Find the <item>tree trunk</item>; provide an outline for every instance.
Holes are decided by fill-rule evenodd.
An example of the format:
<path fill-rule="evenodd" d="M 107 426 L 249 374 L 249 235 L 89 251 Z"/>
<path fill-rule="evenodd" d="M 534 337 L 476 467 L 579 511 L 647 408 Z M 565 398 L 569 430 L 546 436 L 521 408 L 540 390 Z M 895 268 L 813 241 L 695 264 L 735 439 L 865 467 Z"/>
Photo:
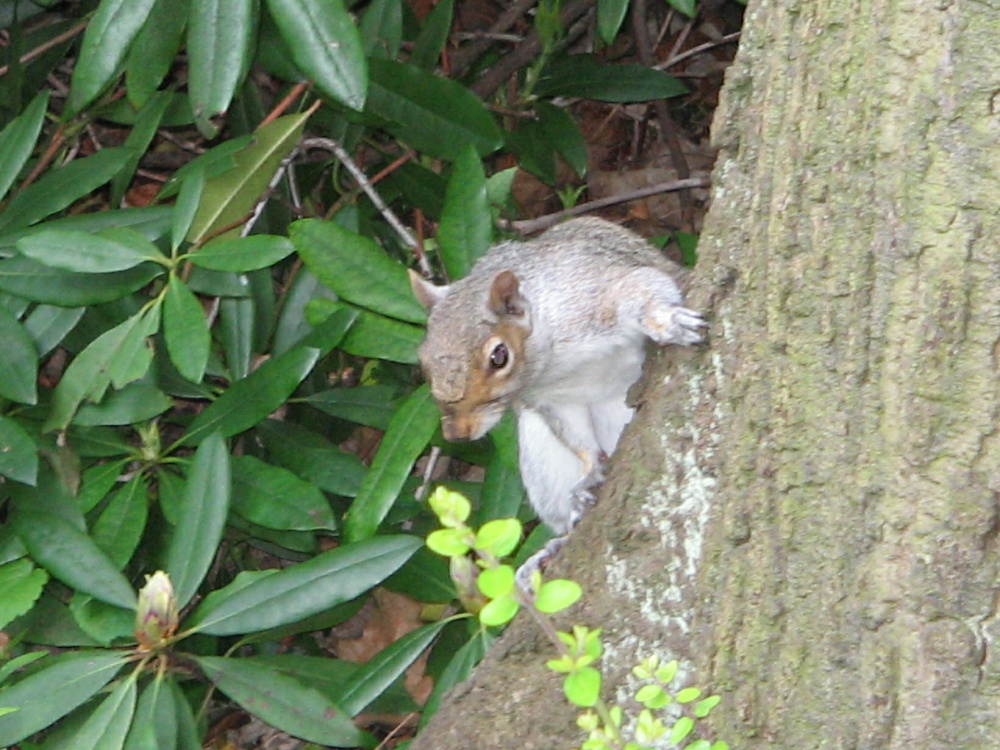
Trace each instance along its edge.
<path fill-rule="evenodd" d="M 633 686 L 628 671 L 637 658 L 653 652 L 682 659 L 688 682 L 724 696 L 712 719 L 715 733 L 736 748 L 1000 748 L 1000 680 L 997 537 L 1000 472 L 1000 124 L 1000 8 L 964 0 L 928 4 L 881 0 L 859 5 L 784 1 L 750 3 L 738 58 L 729 71 L 714 135 L 719 149 L 714 194 L 689 303 L 712 319 L 711 346 L 700 352 L 668 351 L 653 357 L 636 421 L 624 437 L 599 505 L 584 520 L 552 572 L 580 580 L 587 594 L 566 620 L 605 627 L 605 694 L 626 706 Z M 542 665 L 550 649 L 529 620 L 521 618 L 412 748 L 570 748 L 583 741 L 555 678 Z"/>

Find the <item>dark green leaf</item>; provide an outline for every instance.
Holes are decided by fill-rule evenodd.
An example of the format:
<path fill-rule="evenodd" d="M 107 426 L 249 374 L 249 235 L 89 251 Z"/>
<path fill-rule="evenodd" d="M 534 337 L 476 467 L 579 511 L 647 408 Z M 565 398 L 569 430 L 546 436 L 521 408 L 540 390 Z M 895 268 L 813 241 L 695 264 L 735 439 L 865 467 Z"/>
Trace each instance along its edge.
<path fill-rule="evenodd" d="M 400 0 L 373 0 L 366 9 L 359 25 L 361 37 L 364 45 L 364 54 L 370 57 L 377 57 L 383 59 L 397 59 L 402 39 L 402 9 Z"/>
<path fill-rule="evenodd" d="M 186 47 L 189 59 L 188 89 L 194 112 L 200 123 L 206 123 L 209 118 L 228 109 L 233 97 L 249 66 L 256 31 L 255 27 L 259 11 L 257 0 L 198 0 L 191 6 Z"/>
<path fill-rule="evenodd" d="M 163 315 L 163 332 L 167 350 L 171 361 L 183 377 L 194 383 L 200 383 L 206 368 L 210 352 L 211 338 L 204 311 L 197 297 L 179 277 L 171 275 L 164 300 Z"/>
<path fill-rule="evenodd" d="M 108 646 L 117 641 L 123 643 L 134 643 L 135 613 L 105 603 L 76 591 L 71 600 L 70 611 L 74 620 L 81 630 L 101 645 Z"/>
<path fill-rule="evenodd" d="M 99 404 L 82 403 L 72 423 L 80 426 L 127 425 L 139 423 L 154 418 L 173 406 L 173 399 L 154 386 L 147 383 L 132 383 L 120 389 L 109 392 Z"/>
<path fill-rule="evenodd" d="M 540 96 L 550 97 L 565 96 L 579 97 L 609 102 L 639 102 L 678 96 L 687 93 L 687 88 L 677 79 L 659 70 L 631 64 L 605 65 L 592 55 L 571 55 L 554 60 L 543 73 L 536 88 L 536 93 Z"/>
<path fill-rule="evenodd" d="M 0 416 L 0 474 L 16 481 L 31 485 L 35 485 L 38 469 L 38 451 L 35 441 L 27 431 L 12 417 Z"/>
<path fill-rule="evenodd" d="M 666 0 L 670 5 L 677 10 L 690 18 L 694 18 L 696 11 L 696 4 L 695 0 Z"/>
<path fill-rule="evenodd" d="M 597 0 L 597 25 L 601 38 L 607 45 L 611 45 L 618 33 L 629 5 L 629 0 Z"/>
<path fill-rule="evenodd" d="M 268 0 L 268 7 L 298 69 L 314 80 L 320 91 L 334 101 L 359 111 L 365 103 L 367 79 L 365 59 L 358 30 L 341 0 Z"/>
<path fill-rule="evenodd" d="M 105 148 L 86 158 L 77 159 L 62 167 L 48 172 L 44 177 L 13 197 L 4 211 L 0 213 L 0 234 L 21 230 L 66 207 L 78 199 L 88 195 L 112 178 L 131 158 L 129 150 L 121 148 Z"/>
<path fill-rule="evenodd" d="M 144 22 L 129 51 L 126 63 L 126 89 L 129 101 L 136 107 L 142 107 L 158 88 L 168 72 L 180 47 L 189 12 L 190 0 L 157 0 Z"/>
<path fill-rule="evenodd" d="M 407 536 L 384 536 L 347 545 L 322 553 L 307 561 L 255 580 L 234 594 L 219 601 L 206 601 L 195 610 L 185 624 L 203 633 L 222 636 L 254 632 L 273 628 L 300 620 L 349 600 L 374 587 L 402 565 L 421 544 L 419 538 Z"/>
<path fill-rule="evenodd" d="M 130 559 L 138 546 L 145 528 L 148 511 L 148 502 L 145 481 L 141 473 L 137 473 L 134 477 L 115 493 L 93 525 L 92 538 L 97 545 L 118 568 L 123 568 Z"/>
<path fill-rule="evenodd" d="M 70 230 L 43 230 L 24 237 L 17 242 L 17 249 L 25 256 L 51 267 L 81 273 L 104 273 L 127 270 L 148 261 L 166 262 L 165 258 L 153 244 L 139 233 L 127 228 L 115 228 L 92 234 Z"/>
<path fill-rule="evenodd" d="M 373 535 L 396 499 L 416 460 L 424 449 L 437 427 L 440 414 L 426 384 L 420 387 L 404 401 L 390 423 L 360 490 L 347 516 L 345 524 L 345 537 L 352 541 L 369 538 Z"/>
<path fill-rule="evenodd" d="M 82 651 L 68 653 L 52 659 L 47 666 L 8 688 L 0 690 L 0 706 L 19 709 L 0 717 L 0 746 L 12 745 L 47 727 L 93 696 L 111 680 L 128 658 L 128 654 L 106 651 Z"/>
<path fill-rule="evenodd" d="M 188 257 L 191 262 L 201 267 L 220 271 L 245 272 L 272 266 L 294 252 L 295 248 L 287 237 L 273 235 L 251 235 L 251 236 L 225 241 L 213 241 L 198 249 Z"/>
<path fill-rule="evenodd" d="M 50 92 L 46 90 L 37 95 L 18 117 L 8 123 L 0 134 L 0 199 L 4 198 L 20 172 L 31 155 L 43 123 Z"/>
<path fill-rule="evenodd" d="M 320 490 L 287 470 L 267 463 L 251 456 L 235 456 L 233 460 L 233 509 L 248 521 L 271 529 L 307 531 L 319 529 L 336 530 L 336 522 L 331 508 Z"/>
<path fill-rule="evenodd" d="M 225 524 L 230 502 L 231 489 L 229 455 L 225 442 L 218 432 L 214 432 L 203 440 L 195 453 L 190 466 L 178 522 L 171 535 L 166 557 L 165 569 L 173 583 L 179 608 L 183 607 L 191 600 L 208 570 L 215 555 Z"/>
<path fill-rule="evenodd" d="M 327 414 L 356 423 L 376 428 L 384 431 L 396 409 L 393 403 L 397 390 L 394 386 L 373 385 L 347 388 L 335 388 L 306 396 L 303 400 Z"/>
<path fill-rule="evenodd" d="M 136 680 L 132 676 L 119 682 L 114 689 L 96 708 L 83 725 L 75 734 L 73 740 L 74 750 L 120 750 L 123 745 L 135 711 L 136 695 Z"/>
<path fill-rule="evenodd" d="M 72 77 L 68 106 L 72 113 L 79 112 L 99 95 L 119 73 L 129 47 L 141 28 L 153 5 L 154 0 L 103 0 L 99 5 L 84 34 L 82 46 Z"/>
<path fill-rule="evenodd" d="M 410 63 L 426 70 L 433 70 L 437 64 L 451 28 L 454 0 L 443 0 L 436 4 L 424 19 L 420 32 L 415 41 L 414 46 L 409 58 Z"/>
<path fill-rule="evenodd" d="M 564 109 L 547 102 L 539 102 L 536 108 L 539 117 L 537 123 L 541 135 L 549 146 L 561 156 L 574 170 L 582 178 L 587 172 L 589 154 L 586 142 L 575 119 Z"/>
<path fill-rule="evenodd" d="M 482 659 L 496 638 L 487 630 L 481 629 L 455 653 L 453 657 L 435 682 L 435 687 L 426 704 L 421 719 L 422 727 L 437 710 L 446 693 L 469 677 L 473 669 Z"/>
<path fill-rule="evenodd" d="M 345 352 L 359 357 L 385 359 L 406 364 L 415 364 L 419 363 L 418 348 L 425 335 L 423 328 L 367 311 L 362 311 L 357 320 L 344 338 L 341 347 Z"/>
<path fill-rule="evenodd" d="M 0 261 L 0 290 L 33 301 L 64 307 L 77 307 L 108 302 L 122 298 L 143 287 L 166 270 L 162 267 L 150 262 L 125 271 L 102 274 L 81 274 L 52 268 L 20 255 Z"/>
<path fill-rule="evenodd" d="M 348 680 L 348 684 L 340 700 L 340 704 L 351 716 L 355 716 L 386 690 L 431 644 L 440 632 L 450 621 L 442 620 L 421 627 L 396 640 L 369 660 Z"/>
<path fill-rule="evenodd" d="M 319 744 L 346 747 L 357 747 L 362 741 L 362 734 L 353 724 L 347 714 L 320 693 L 273 669 L 269 665 L 257 663 L 252 658 L 192 657 L 219 689 L 250 713 L 267 723 L 296 737 Z"/>
<path fill-rule="evenodd" d="M 159 322 L 158 308 L 149 308 L 129 318 L 92 341 L 68 366 L 53 394 L 50 413 L 43 427 L 44 431 L 64 429 L 70 422 L 84 399 L 100 401 L 110 384 L 119 388 L 142 377 L 147 371 L 152 358 L 152 353 L 145 340 L 156 331 Z"/>
<path fill-rule="evenodd" d="M 85 308 L 67 308 L 44 304 L 38 304 L 24 320 L 24 328 L 33 339 L 39 356 L 44 356 L 62 342 L 64 338 L 76 325 L 85 312 Z"/>
<path fill-rule="evenodd" d="M 0 565 L 0 629 L 4 629 L 13 620 L 29 611 L 41 594 L 48 577 L 44 570 L 34 567 L 28 559 L 19 559 Z"/>
<path fill-rule="evenodd" d="M 38 353 L 34 342 L 22 325 L 6 308 L 0 306 L 0 339 L 3 343 L 0 353 L 0 365 L 3 375 L 0 379 L 0 397 L 24 404 L 35 404 L 37 399 L 36 383 L 37 379 Z"/>
<path fill-rule="evenodd" d="M 347 497 L 356 497 L 367 469 L 356 456 L 342 450 L 325 438 L 295 423 L 275 420 L 266 420 L 255 426 L 255 433 L 263 440 L 271 460 L 285 467 L 304 480 L 313 484 L 325 491 Z"/>
<path fill-rule="evenodd" d="M 472 144 L 480 157 L 491 153 L 502 145 L 502 137 L 490 113 L 480 99 L 455 81 L 437 76 L 413 65 L 386 60 L 370 59 L 370 87 L 366 111 L 386 122 L 385 129 L 396 137 L 430 156 L 451 160 L 456 158 L 467 144 Z"/>
<path fill-rule="evenodd" d="M 120 205 L 142 159 L 164 121 L 171 105 L 175 100 L 176 94 L 164 91 L 155 93 L 144 105 L 137 114 L 135 124 L 129 133 L 123 146 L 132 152 L 132 157 L 115 176 L 112 181 L 110 204 L 115 206 Z"/>
<path fill-rule="evenodd" d="M 236 381 L 192 422 L 183 438 L 185 444 L 197 444 L 208 432 L 219 432 L 224 438 L 243 432 L 264 419 L 284 402 L 312 369 L 321 354 L 316 348 L 298 347 L 267 361 L 244 379 Z"/>
<path fill-rule="evenodd" d="M 117 566 L 100 550 L 89 536 L 61 517 L 46 513 L 19 508 L 15 516 L 15 528 L 34 560 L 48 570 L 53 576 L 74 589 L 121 608 L 132 609 L 136 604 L 136 596 L 131 584 L 119 571 Z"/>
<path fill-rule="evenodd" d="M 400 320 L 418 323 L 426 321 L 426 311 L 412 295 L 405 267 L 391 258 L 371 239 L 350 231 L 336 223 L 314 219 L 305 219 L 293 223 L 289 230 L 291 240 L 302 259 L 317 278 L 344 299 L 366 308 Z"/>
<path fill-rule="evenodd" d="M 438 234 L 442 259 L 449 278 L 458 279 L 465 277 L 477 259 L 485 253 L 492 241 L 492 221 L 486 187 L 486 181 L 479 155 L 469 146 L 460 153 L 455 162 L 447 185 L 446 196 Z"/>

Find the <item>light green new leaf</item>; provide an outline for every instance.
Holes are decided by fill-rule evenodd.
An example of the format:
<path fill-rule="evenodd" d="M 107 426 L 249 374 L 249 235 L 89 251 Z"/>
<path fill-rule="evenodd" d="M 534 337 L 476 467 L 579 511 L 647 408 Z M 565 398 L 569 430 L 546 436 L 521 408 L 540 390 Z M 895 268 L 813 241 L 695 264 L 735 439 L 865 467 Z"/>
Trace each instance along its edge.
<path fill-rule="evenodd" d="M 192 0 L 186 47 L 189 60 L 188 88 L 195 116 L 204 129 L 209 118 L 228 109 L 234 95 L 249 67 L 256 31 L 256 24 L 259 13 L 257 0 Z"/>
<path fill-rule="evenodd" d="M 145 340 L 156 331 L 159 322 L 158 307 L 140 312 L 102 334 L 88 345 L 68 366 L 53 394 L 50 412 L 42 431 L 61 430 L 68 426 L 84 398 L 99 402 L 111 383 L 119 387 L 142 377 L 146 372 L 152 359 L 152 354 Z"/>
<path fill-rule="evenodd" d="M 201 204 L 186 238 L 196 244 L 226 227 L 235 226 L 246 219 L 261 196 L 266 192 L 274 174 L 284 159 L 298 144 L 309 113 L 281 117 L 258 129 L 247 147 L 234 154 L 235 167 L 207 180 L 201 198 Z M 220 239 L 238 236 L 240 228 L 218 235 Z"/>
<path fill-rule="evenodd" d="M 451 160 L 457 158 L 467 144 L 472 144 L 478 154 L 484 156 L 498 149 L 504 142 L 492 115 L 480 99 L 459 83 L 435 75 L 416 66 L 389 60 L 370 59 L 370 89 L 365 111 L 385 121 L 385 129 L 396 137 L 430 156 Z"/>
<path fill-rule="evenodd" d="M 336 522 L 332 509 L 321 491 L 314 485 L 300 478 L 288 470 L 267 463 L 249 455 L 233 457 L 233 509 L 245 519 L 265 528 L 304 531 L 320 529 L 336 530 Z"/>
<path fill-rule="evenodd" d="M 38 463 L 38 451 L 35 441 L 31 436 L 14 418 L 3 416 L 0 420 L 0 474 L 16 481 L 29 485 L 34 485 L 37 479 Z"/>
<path fill-rule="evenodd" d="M 131 676 L 120 682 L 108 696 L 100 703 L 80 729 L 75 734 L 73 741 L 73 750 L 120 750 L 123 746 L 135 712 L 137 687 L 135 678 Z"/>
<path fill-rule="evenodd" d="M 194 383 L 200 383 L 205 371 L 210 353 L 211 337 L 203 308 L 197 297 L 181 279 L 172 274 L 164 297 L 163 318 L 163 332 L 167 350 L 171 361 L 183 377 Z"/>
<path fill-rule="evenodd" d="M 230 503 L 231 487 L 229 455 L 225 441 L 218 433 L 212 433 L 201 444 L 195 453 L 190 465 L 178 522 L 171 535 L 166 557 L 165 568 L 173 583 L 179 608 L 185 606 L 195 594 L 211 564 L 222 536 Z"/>
<path fill-rule="evenodd" d="M 136 604 L 136 595 L 131 585 L 115 564 L 101 551 L 90 537 L 67 520 L 49 513 L 20 510 L 14 516 L 15 529 L 34 560 L 47 569 L 50 574 L 75 590 L 88 594 L 100 600 L 125 609 L 133 609 Z"/>
<path fill-rule="evenodd" d="M 30 157 L 32 153 L 43 123 L 49 97 L 49 90 L 46 89 L 35 97 L 19 116 L 7 124 L 0 134 L 0 199 L 4 198 L 20 172 Z"/>
<path fill-rule="evenodd" d="M 268 360 L 244 379 L 236 381 L 192 422 L 182 439 L 184 444 L 197 444 L 208 432 L 218 432 L 225 438 L 245 431 L 264 419 L 284 402 L 312 369 L 319 358 L 321 351 L 308 347 L 296 347 L 283 354 Z"/>
<path fill-rule="evenodd" d="M 428 387 L 425 383 L 404 401 L 390 423 L 363 483 L 360 491 L 349 511 L 345 524 L 345 536 L 350 542 L 372 537 L 398 496 L 417 459 L 436 430 L 440 414 Z"/>
<path fill-rule="evenodd" d="M 344 709 L 351 716 L 355 716 L 383 693 L 431 644 L 443 628 L 452 621 L 446 619 L 423 626 L 398 639 L 370 659 L 354 674 L 349 678 L 339 702 Z"/>
<path fill-rule="evenodd" d="M 78 113 L 99 95 L 117 75 L 130 47 L 156 0 L 102 0 L 84 34 L 81 51 L 72 75 L 68 106 L 70 113 Z"/>
<path fill-rule="evenodd" d="M 311 559 L 242 585 L 237 593 L 211 601 L 207 598 L 184 623 L 202 633 L 221 636 L 262 631 L 298 621 L 353 598 L 377 585 L 394 572 L 421 546 L 420 538 L 407 536 L 383 536 L 347 545 L 322 553 Z"/>
<path fill-rule="evenodd" d="M 0 716 L 0 746 L 12 745 L 47 727 L 93 696 L 111 680 L 128 658 L 128 654 L 108 651 L 78 651 L 68 653 L 54 659 L 44 668 L 8 688 L 0 690 L 0 706 L 16 708 L 14 712 Z"/>
<path fill-rule="evenodd" d="M 469 145 L 460 154 L 455 162 L 447 184 L 446 195 L 438 235 L 441 254 L 449 278 L 456 280 L 466 276 L 477 259 L 485 253 L 492 241 L 492 223 L 484 173 L 480 159 L 473 147 Z"/>
<path fill-rule="evenodd" d="M 305 219 L 293 223 L 289 229 L 289 236 L 297 252 L 316 277 L 345 300 L 385 315 L 412 323 L 423 323 L 426 319 L 426 312 L 412 294 L 405 267 L 388 256 L 380 246 L 369 238 L 348 230 L 336 223 L 317 219 Z"/>
<path fill-rule="evenodd" d="M 341 0 L 268 0 L 268 7 L 298 69 L 313 80 L 319 90 L 334 101 L 359 111 L 365 103 L 367 82 L 367 70 L 361 39 L 354 21 Z"/>
<path fill-rule="evenodd" d="M 298 738 L 319 744 L 346 747 L 361 747 L 363 734 L 352 723 L 349 715 L 315 689 L 307 687 L 265 663 L 259 663 L 251 658 L 206 657 L 192 657 L 219 689 L 249 712 L 271 725 Z"/>
<path fill-rule="evenodd" d="M 86 158 L 77 159 L 62 167 L 51 170 L 42 178 L 13 197 L 4 211 L 0 213 L 0 235 L 23 229 L 56 212 L 61 210 L 80 198 L 87 196 L 112 178 L 131 158 L 131 152 L 123 148 L 105 148 Z"/>
<path fill-rule="evenodd" d="M 81 273 L 105 273 L 127 270 L 148 261 L 153 261 L 166 264 L 167 260 L 155 245 L 138 232 L 127 228 L 115 228 L 93 233 L 71 230 L 45 230 L 25 236 L 16 243 L 17 250 L 25 256 L 50 267 Z"/>
<path fill-rule="evenodd" d="M 232 240 L 212 241 L 187 257 L 195 265 L 212 270 L 236 272 L 247 272 L 272 266 L 294 252 L 295 248 L 288 238 L 274 235 L 253 235 Z"/>
<path fill-rule="evenodd" d="M 36 387 L 38 362 L 38 352 L 34 342 L 20 322 L 4 307 L 0 307 L 0 339 L 3 343 L 0 353 L 0 365 L 3 375 L 0 379 L 0 397 L 23 404 L 35 404 L 37 400 L 37 391 Z"/>
<path fill-rule="evenodd" d="M 42 592 L 43 588 L 49 577 L 45 571 L 35 567 L 26 559 L 18 559 L 0 566 L 0 629 L 4 628 L 13 620 L 29 611 Z"/>

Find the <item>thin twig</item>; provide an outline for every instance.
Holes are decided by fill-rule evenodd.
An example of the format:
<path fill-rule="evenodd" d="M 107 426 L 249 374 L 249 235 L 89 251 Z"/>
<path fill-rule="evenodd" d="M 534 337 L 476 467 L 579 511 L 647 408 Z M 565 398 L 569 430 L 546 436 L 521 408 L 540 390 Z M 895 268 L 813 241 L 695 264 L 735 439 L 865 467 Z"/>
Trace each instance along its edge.
<path fill-rule="evenodd" d="M 663 193 L 711 186 L 710 179 L 706 177 L 696 177 L 659 183 L 632 191 L 592 201 L 534 219 L 502 222 L 505 228 L 512 229 L 522 234 L 531 234 L 548 228 L 567 218 L 587 213 L 606 207 Z"/>
<path fill-rule="evenodd" d="M 18 59 L 21 64 L 26 63 L 39 56 L 45 52 L 67 40 L 71 39 L 85 29 L 90 21 L 85 20 L 73 27 L 41 44 L 23 55 Z M 6 75 L 10 69 L 9 65 L 0 66 L 0 76 Z"/>
<path fill-rule="evenodd" d="M 286 111 L 296 99 L 302 95 L 308 88 L 309 84 L 306 82 L 299 82 L 289 92 L 272 110 L 261 122 L 257 127 L 261 127 L 268 124 L 276 119 Z M 310 116 L 318 107 L 319 101 L 309 111 Z"/>
<path fill-rule="evenodd" d="M 663 70 L 671 67 L 685 60 L 710 50 L 739 40 L 741 32 L 734 32 L 724 36 L 718 40 L 702 44 L 690 49 L 654 66 L 656 69 Z"/>
<path fill-rule="evenodd" d="M 415 251 L 419 251 L 419 245 L 412 234 L 378 194 L 367 177 L 354 161 L 348 152 L 335 139 L 322 137 L 312 137 L 303 140 L 302 147 L 306 149 L 313 148 L 319 148 L 332 152 L 348 171 L 379 211 L 387 222 L 407 246 Z"/>
<path fill-rule="evenodd" d="M 483 54 L 492 44 L 494 36 L 505 33 L 520 20 L 538 0 L 516 0 L 487 31 L 484 37 L 465 46 L 449 55 L 449 60 L 452 76 L 457 78 L 464 74 L 475 60 Z"/>
<path fill-rule="evenodd" d="M 45 169 L 47 169 L 64 142 L 65 124 L 61 124 L 54 133 L 48 147 L 31 172 L 19 187 L 19 191 L 22 191 L 32 184 Z"/>

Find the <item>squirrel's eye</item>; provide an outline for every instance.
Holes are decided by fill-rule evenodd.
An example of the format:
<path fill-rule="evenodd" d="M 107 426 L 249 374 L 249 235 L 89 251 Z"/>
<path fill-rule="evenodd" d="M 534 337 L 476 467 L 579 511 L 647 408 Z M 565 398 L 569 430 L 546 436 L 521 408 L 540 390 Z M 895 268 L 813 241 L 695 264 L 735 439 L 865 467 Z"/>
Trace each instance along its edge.
<path fill-rule="evenodd" d="M 494 369 L 501 369 L 505 367 L 509 360 L 509 353 L 506 345 L 501 342 L 496 345 L 490 354 L 489 360 L 490 366 Z"/>

